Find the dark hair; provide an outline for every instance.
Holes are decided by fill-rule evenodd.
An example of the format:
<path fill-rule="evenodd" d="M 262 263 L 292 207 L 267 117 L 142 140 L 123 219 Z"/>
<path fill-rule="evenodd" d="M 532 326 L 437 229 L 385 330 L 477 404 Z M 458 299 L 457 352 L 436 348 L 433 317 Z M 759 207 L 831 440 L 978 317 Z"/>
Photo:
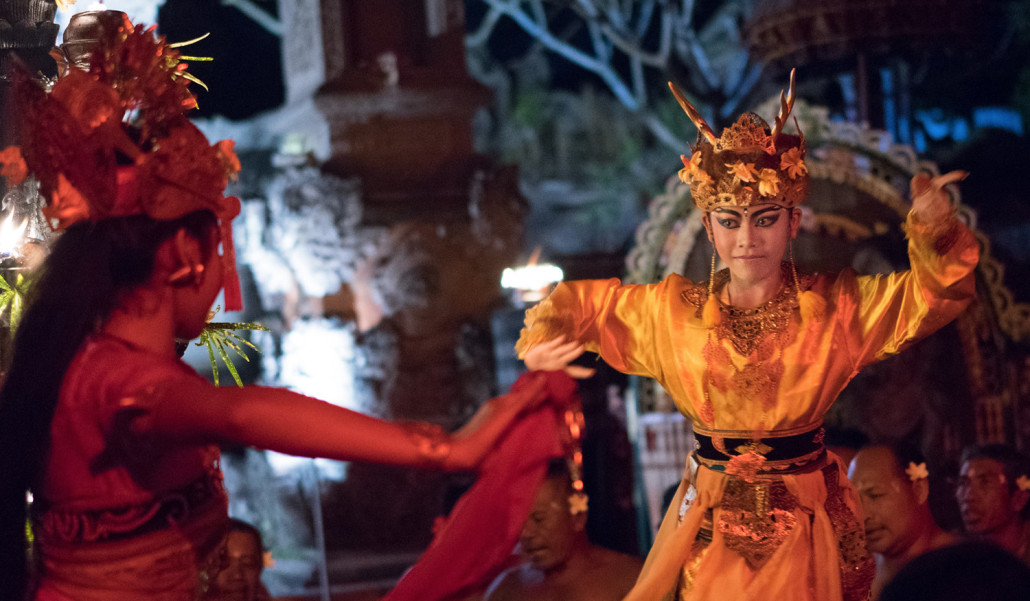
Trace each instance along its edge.
<path fill-rule="evenodd" d="M 969 446 L 962 450 L 961 464 L 978 459 L 990 459 L 999 462 L 1002 466 L 1010 493 L 1015 492 L 1017 485 L 1017 479 L 1021 476 L 1030 477 L 1030 469 L 1027 458 L 1021 453 L 1009 445 L 996 443 Z"/>
<path fill-rule="evenodd" d="M 146 282 L 152 273 L 155 254 L 159 246 L 181 228 L 200 241 L 206 257 L 214 250 L 209 231 L 217 225 L 213 214 L 201 210 L 172 221 L 156 221 L 141 215 L 74 224 L 60 236 L 29 291 L 27 307 L 14 340 L 13 359 L 0 393 L 0 503 L 0 563 L 11 575 L 4 579 L 4 598 L 21 599 L 27 584 L 26 541 L 26 493 L 38 486 L 49 442 L 51 424 L 65 372 L 87 336 L 94 332 L 120 303 L 124 293 Z"/>
<path fill-rule="evenodd" d="M 264 546 L 262 536 L 259 530 L 251 524 L 237 518 L 229 518 L 228 533 L 237 532 L 241 532 L 253 536 L 257 544 L 259 552 L 264 552 Z"/>
<path fill-rule="evenodd" d="M 887 583 L 879 597 L 880 601 L 967 601 L 972 598 L 981 601 L 1006 601 L 1025 598 L 1027 592 L 1030 588 L 1030 568 L 1015 556 L 992 544 L 981 542 L 967 542 L 930 551 L 914 559 L 901 569 L 893 579 Z"/>
<path fill-rule="evenodd" d="M 571 487 L 571 475 L 569 470 L 568 461 L 563 457 L 558 457 L 549 459 L 547 466 L 546 478 L 566 479 Z"/>
<path fill-rule="evenodd" d="M 570 494 L 574 491 L 572 475 L 570 471 L 569 460 L 563 457 L 556 457 L 549 460 L 547 466 L 545 480 L 554 480 L 559 482 L 568 490 Z"/>

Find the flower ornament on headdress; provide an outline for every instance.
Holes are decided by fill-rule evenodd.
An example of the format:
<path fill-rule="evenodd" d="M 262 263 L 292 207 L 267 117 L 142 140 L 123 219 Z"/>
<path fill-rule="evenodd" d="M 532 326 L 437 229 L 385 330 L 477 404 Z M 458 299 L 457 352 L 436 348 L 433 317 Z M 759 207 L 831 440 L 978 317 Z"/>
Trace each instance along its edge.
<path fill-rule="evenodd" d="M 910 461 L 905 471 L 910 481 L 915 482 L 922 479 L 926 479 L 930 476 L 925 462 L 917 463 Z"/>
<path fill-rule="evenodd" d="M 676 85 L 669 81 L 670 88 L 684 111 L 698 129 L 698 137 L 690 155 L 681 157 L 685 167 L 678 172 L 679 179 L 689 185 L 693 202 L 698 209 L 706 213 L 721 207 L 746 207 L 767 203 L 790 209 L 798 207 L 807 196 L 809 188 L 809 172 L 804 160 L 806 149 L 805 138 L 799 129 L 798 135 L 784 134 L 783 130 L 795 102 L 795 71 L 791 70 L 789 90 L 780 94 L 780 110 L 771 127 L 764 119 L 753 113 L 744 113 L 718 137 Z M 825 313 L 825 299 L 810 290 L 802 290 L 791 258 L 795 286 L 803 320 L 820 319 Z M 713 253 L 712 276 L 709 280 L 709 293 L 701 314 L 705 327 L 712 328 L 722 319 L 713 293 L 715 258 Z"/>
<path fill-rule="evenodd" d="M 1026 475 L 1022 475 L 1017 478 L 1016 483 L 1018 489 L 1022 491 L 1030 491 L 1030 479 Z"/>
<path fill-rule="evenodd" d="M 231 221 L 240 211 L 239 199 L 222 194 L 241 167 L 229 139 L 212 145 L 184 114 L 198 105 L 188 86 L 190 79 L 176 47 L 155 34 L 155 27 L 136 26 L 123 14 L 99 29 L 87 69 L 72 68 L 47 91 L 24 72 L 16 75 L 18 105 L 24 118 L 23 147 L 0 151 L 4 175 L 19 175 L 18 162 L 22 156 L 29 172 L 40 182 L 40 192 L 48 202 L 42 212 L 55 230 L 62 230 L 84 220 L 96 221 L 119 216 L 146 215 L 155 220 L 172 220 L 198 210 L 210 210 L 218 219 L 226 271 L 225 298 L 226 310 L 240 310 L 242 303 L 236 271 Z"/>
<path fill-rule="evenodd" d="M 791 208 L 798 206 L 807 196 L 809 183 L 808 170 L 804 162 L 806 146 L 803 134 L 791 135 L 781 133 L 795 101 L 795 72 L 791 71 L 789 91 L 785 94 L 781 91 L 781 107 L 772 127 L 755 113 L 745 113 L 718 137 L 677 87 L 670 81 L 671 90 L 685 112 L 699 130 L 697 141 L 689 157 L 682 157 L 686 168 L 679 171 L 680 180 L 689 185 L 694 203 L 699 209 L 708 212 L 719 206 L 745 207 L 758 203 L 772 203 Z"/>

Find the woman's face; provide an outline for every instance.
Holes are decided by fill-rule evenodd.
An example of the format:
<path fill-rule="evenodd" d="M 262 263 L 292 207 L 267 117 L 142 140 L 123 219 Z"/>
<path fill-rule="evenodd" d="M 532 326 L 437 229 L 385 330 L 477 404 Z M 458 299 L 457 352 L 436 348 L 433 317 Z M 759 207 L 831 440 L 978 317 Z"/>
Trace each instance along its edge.
<path fill-rule="evenodd" d="M 779 265 L 785 254 L 790 240 L 796 235 L 800 219 L 799 211 L 767 203 L 753 205 L 749 207 L 718 207 L 706 215 L 704 222 L 710 240 L 715 246 L 717 252 L 730 271 L 731 278 L 745 283 L 762 281 L 770 277 L 779 277 Z"/>

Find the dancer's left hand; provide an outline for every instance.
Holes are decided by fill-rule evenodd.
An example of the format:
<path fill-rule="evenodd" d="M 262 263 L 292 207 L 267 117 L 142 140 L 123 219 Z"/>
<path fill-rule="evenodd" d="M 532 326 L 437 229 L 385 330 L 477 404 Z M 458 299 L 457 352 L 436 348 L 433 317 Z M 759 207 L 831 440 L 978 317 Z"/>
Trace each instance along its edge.
<path fill-rule="evenodd" d="M 956 170 L 932 178 L 928 174 L 922 173 L 916 174 L 910 181 L 910 191 L 912 202 L 912 211 L 918 215 L 923 222 L 932 223 L 942 220 L 953 210 L 949 194 L 943 189 L 951 183 L 963 180 L 969 175 L 967 171 Z"/>
<path fill-rule="evenodd" d="M 532 370 L 563 370 L 570 376 L 577 379 L 583 379 L 591 377 L 597 370 L 575 365 L 570 365 L 572 361 L 581 355 L 584 351 L 583 345 L 574 340 L 566 342 L 564 335 L 554 339 L 534 345 L 526 353 L 524 360 L 527 367 Z"/>

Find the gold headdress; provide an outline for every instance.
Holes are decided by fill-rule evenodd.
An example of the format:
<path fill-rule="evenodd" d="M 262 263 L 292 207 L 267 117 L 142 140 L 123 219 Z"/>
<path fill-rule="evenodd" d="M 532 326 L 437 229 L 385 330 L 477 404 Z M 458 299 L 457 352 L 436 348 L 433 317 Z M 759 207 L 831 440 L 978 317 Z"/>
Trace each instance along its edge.
<path fill-rule="evenodd" d="M 697 142 L 690 156 L 682 156 L 684 167 L 678 174 L 681 180 L 689 185 L 694 204 L 706 213 L 719 206 L 735 206 L 744 207 L 760 203 L 772 203 L 792 208 L 800 204 L 807 197 L 809 181 L 808 171 L 804 161 L 806 147 L 803 135 L 791 135 L 781 133 L 795 101 L 795 72 L 791 70 L 789 91 L 786 95 L 781 91 L 781 108 L 771 129 L 765 120 L 753 113 L 744 113 L 717 138 L 710 127 L 672 81 L 669 86 L 681 106 L 699 130 Z"/>
<path fill-rule="evenodd" d="M 240 200 L 222 195 L 225 187 L 241 168 L 230 139 L 211 145 L 202 132 L 186 118 L 185 112 L 196 107 L 196 99 L 187 88 L 190 78 L 175 46 L 156 36 L 153 27 L 135 26 L 123 13 L 116 13 L 113 24 L 109 18 L 96 32 L 97 38 L 85 68 L 72 68 L 55 82 L 49 93 L 27 74 L 19 74 L 16 84 L 23 121 L 22 148 L 11 147 L 0 153 L 3 171 L 13 186 L 28 171 L 39 180 L 41 193 L 48 202 L 43 214 L 57 231 L 82 221 L 143 214 L 157 220 L 172 220 L 198 210 L 209 210 L 218 218 L 226 267 L 225 300 L 227 310 L 238 310 L 242 306 L 236 273 L 231 221 L 240 212 Z"/>

